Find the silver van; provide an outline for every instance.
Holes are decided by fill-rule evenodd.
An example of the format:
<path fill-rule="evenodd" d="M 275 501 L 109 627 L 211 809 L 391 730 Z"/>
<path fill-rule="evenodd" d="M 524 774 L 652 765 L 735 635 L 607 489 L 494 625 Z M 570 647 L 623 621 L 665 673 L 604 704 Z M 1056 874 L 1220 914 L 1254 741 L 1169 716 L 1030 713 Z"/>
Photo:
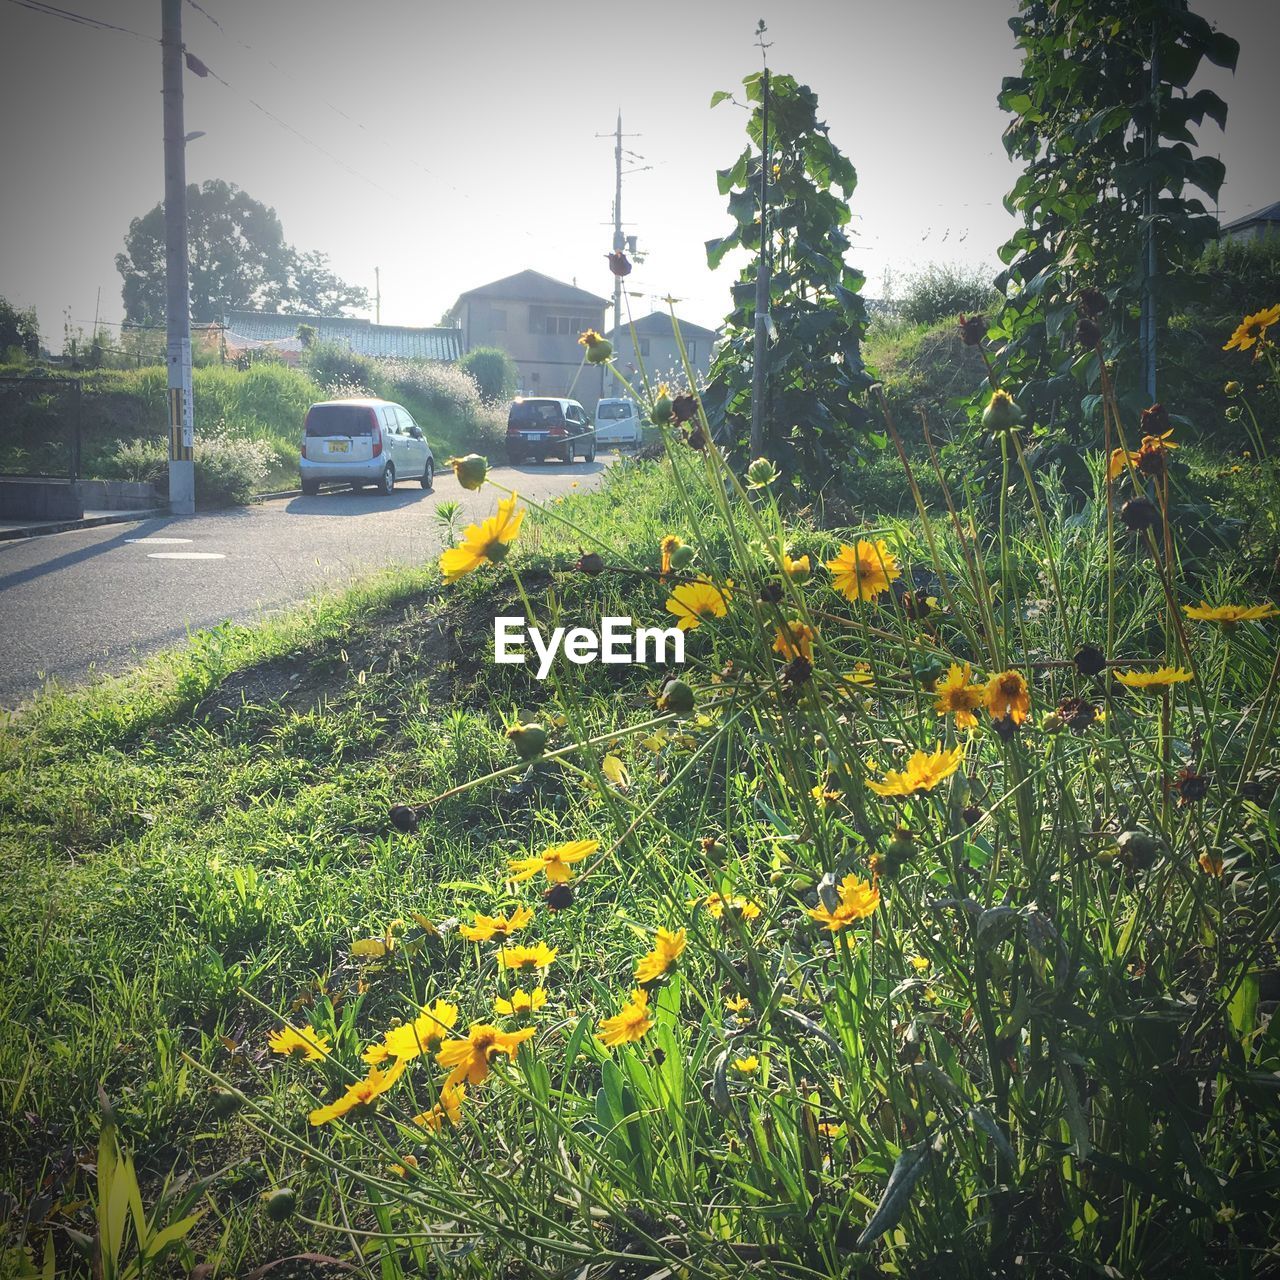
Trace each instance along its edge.
<path fill-rule="evenodd" d="M 433 487 L 435 467 L 432 450 L 423 433 L 407 410 L 398 404 L 374 398 L 352 398 L 312 404 L 306 416 L 299 463 L 302 493 L 314 495 L 322 483 L 346 483 L 357 489 L 372 483 L 385 495 L 391 495 L 397 480 L 417 479 L 426 491 Z"/>
<path fill-rule="evenodd" d="M 637 402 L 629 397 L 611 397 L 599 399 L 596 410 L 596 438 L 600 444 L 640 444 L 642 437 L 642 416 Z"/>

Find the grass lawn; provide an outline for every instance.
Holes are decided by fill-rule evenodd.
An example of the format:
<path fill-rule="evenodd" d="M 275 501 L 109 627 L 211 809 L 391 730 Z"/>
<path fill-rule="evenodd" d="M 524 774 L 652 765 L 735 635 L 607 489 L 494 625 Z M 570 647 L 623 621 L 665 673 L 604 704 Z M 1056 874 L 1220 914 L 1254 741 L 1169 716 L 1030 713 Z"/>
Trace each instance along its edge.
<path fill-rule="evenodd" d="M 510 560 L 442 588 L 436 566 L 387 574 L 255 629 L 223 627 L 115 682 L 46 696 L 1 737 L 0 1072 L 10 1240 L 80 1267 L 69 1229 L 92 1235 L 101 1185 L 103 1101 L 134 1160 L 153 1229 L 198 1213 L 171 1259 L 228 1277 L 303 1251 L 336 1256 L 365 1275 L 826 1275 L 854 1269 L 977 1275 L 1005 1250 L 1031 1251 L 1045 1275 L 1107 1265 L 1134 1276 L 1189 1260 L 1209 1275 L 1243 1249 L 1265 1266 L 1275 1223 L 1276 929 L 1278 920 L 1274 623 L 1196 624 L 1181 650 L 1157 562 L 1126 533 L 1108 553 L 1106 509 L 1042 485 L 998 506 L 951 476 L 925 518 L 874 518 L 853 532 L 786 524 L 765 495 L 725 495 L 717 470 L 689 451 L 670 463 L 617 465 L 604 488 L 527 517 Z M 722 602 L 688 631 L 690 711 L 644 666 L 560 666 L 546 683 L 490 661 L 494 615 L 530 613 L 545 629 L 622 613 L 655 624 L 703 567 Z M 468 1077 L 457 1123 L 433 1108 L 451 1096 L 419 1043 L 383 1102 L 317 1125 L 307 1115 L 370 1073 L 370 1048 L 441 1001 L 459 1011 L 451 1046 L 474 1024 L 537 1034 Z M 1190 553 L 1178 565 L 1180 601 L 1255 599 L 1253 565 Z M 1108 637 L 1120 671 L 1193 664 L 1195 679 L 1147 694 L 1088 671 L 1072 655 Z M 510 864 L 578 839 L 601 844 L 574 868 L 568 903 L 545 875 L 513 880 Z M 533 915 L 511 942 L 555 949 L 513 969 L 475 924 L 526 906 Z M 1030 711 L 1000 726 L 986 684 L 1004 669 L 1024 673 Z M 974 730 L 937 707 L 951 663 L 971 665 Z M 847 600 L 820 566 L 844 547 L 871 547 Z M 549 731 L 549 759 L 521 762 L 505 728 L 535 719 Z M 328 1051 L 311 1063 L 272 1053 L 267 1038 L 287 1023 Z M 695 568 L 659 579 L 659 542 L 672 534 L 696 551 Z M 538 990 L 547 1002 L 530 1015 L 493 1006 Z M 665 970 L 637 988 L 636 963 L 651 950 Z M 780 576 L 782 544 L 815 573 Z M 888 553 L 897 576 L 858 598 Z M 631 1019 L 615 1047 L 598 1038 L 616 1014 Z M 572 567 L 592 550 L 608 563 L 598 577 Z M 391 821 L 400 803 L 418 807 L 414 831 Z M 661 927 L 686 949 L 662 960 Z"/>

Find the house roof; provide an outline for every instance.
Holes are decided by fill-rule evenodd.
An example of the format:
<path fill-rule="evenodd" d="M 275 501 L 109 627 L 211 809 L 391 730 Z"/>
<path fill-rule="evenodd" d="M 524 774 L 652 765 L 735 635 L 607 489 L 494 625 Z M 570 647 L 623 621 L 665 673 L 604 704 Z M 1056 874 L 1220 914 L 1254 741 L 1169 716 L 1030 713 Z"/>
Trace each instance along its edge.
<path fill-rule="evenodd" d="M 673 333 L 671 313 L 664 311 L 655 311 L 633 321 L 636 333 L 642 336 L 671 338 Z M 690 338 L 715 340 L 719 335 L 715 331 L 677 317 L 681 334 L 687 342 Z M 624 339 L 629 333 L 629 326 L 623 326 L 621 332 Z M 608 335 L 612 341 L 617 341 L 617 331 Z"/>
<path fill-rule="evenodd" d="M 525 302 L 582 305 L 598 309 L 607 306 L 608 300 L 572 285 L 557 280 L 533 270 L 526 270 L 462 293 L 455 304 L 455 310 L 466 299 L 502 299 Z"/>
<path fill-rule="evenodd" d="M 228 333 L 253 342 L 279 344 L 296 341 L 298 327 L 303 324 L 314 326 L 318 340 L 340 344 L 358 354 L 375 357 L 445 361 L 455 361 L 462 356 L 462 337 L 460 329 L 439 327 L 425 328 L 374 324 L 365 319 L 294 314 L 262 313 L 247 311 L 229 311 L 224 318 Z"/>
<path fill-rule="evenodd" d="M 1243 228 L 1260 223 L 1273 223 L 1280 222 L 1280 200 L 1258 211 L 1244 216 L 1222 226 L 1223 231 Z"/>

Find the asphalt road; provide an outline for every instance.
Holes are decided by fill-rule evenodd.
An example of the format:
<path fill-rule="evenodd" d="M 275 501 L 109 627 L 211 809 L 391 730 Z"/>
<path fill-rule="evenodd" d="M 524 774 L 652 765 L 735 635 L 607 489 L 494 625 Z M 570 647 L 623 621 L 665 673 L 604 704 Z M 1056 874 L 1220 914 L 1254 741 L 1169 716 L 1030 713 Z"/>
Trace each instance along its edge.
<path fill-rule="evenodd" d="M 13 709 L 49 678 L 76 684 L 98 673 L 117 674 L 151 653 L 182 643 L 190 632 L 231 620 L 245 623 L 389 565 L 420 563 L 438 554 L 444 539 L 433 510 L 443 499 L 461 502 L 466 523 L 493 513 L 499 494 L 489 486 L 477 493 L 464 492 L 447 469 L 428 494 L 415 482 L 403 482 L 389 499 L 368 490 L 271 500 L 249 507 L 182 518 L 166 517 L 0 543 L 0 707 Z M 492 478 L 538 501 L 598 485 L 609 461 L 494 467 Z"/>

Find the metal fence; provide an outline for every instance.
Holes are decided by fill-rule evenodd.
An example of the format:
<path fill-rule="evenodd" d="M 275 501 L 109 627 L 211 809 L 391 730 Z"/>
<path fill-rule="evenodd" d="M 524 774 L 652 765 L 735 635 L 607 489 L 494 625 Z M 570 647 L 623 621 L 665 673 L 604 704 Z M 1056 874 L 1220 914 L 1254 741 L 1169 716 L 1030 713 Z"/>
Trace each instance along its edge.
<path fill-rule="evenodd" d="M 83 425 L 83 393 L 80 379 L 51 376 L 0 376 L 0 475 L 77 480 L 82 477 Z"/>

